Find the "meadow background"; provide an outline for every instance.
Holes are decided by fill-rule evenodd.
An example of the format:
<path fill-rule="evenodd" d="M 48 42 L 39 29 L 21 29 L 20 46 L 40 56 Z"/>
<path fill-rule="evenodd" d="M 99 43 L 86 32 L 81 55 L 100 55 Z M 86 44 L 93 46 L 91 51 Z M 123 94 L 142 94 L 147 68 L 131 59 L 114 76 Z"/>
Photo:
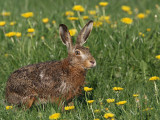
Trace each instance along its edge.
<path fill-rule="evenodd" d="M 110 113 L 115 115 L 107 119 L 115 120 L 160 120 L 160 99 L 159 95 L 160 83 L 159 79 L 160 75 L 159 69 L 160 67 L 160 57 L 156 56 L 160 54 L 160 0 L 110 0 L 106 1 L 98 0 L 21 0 L 1 0 L 0 5 L 0 120 L 45 120 L 49 119 L 49 116 L 55 113 L 60 113 L 61 115 L 59 119 L 68 120 L 92 120 L 97 119 L 101 120 L 106 119 L 103 114 Z M 61 112 L 59 108 L 56 105 L 49 103 L 45 105 L 35 105 L 30 109 L 25 111 L 15 106 L 11 109 L 5 109 L 8 105 L 5 101 L 5 90 L 6 82 L 10 74 L 15 70 L 25 65 L 52 60 L 60 60 L 68 56 L 66 48 L 61 42 L 58 31 L 59 27 L 59 24 L 66 24 L 69 29 L 73 29 L 73 39 L 75 42 L 78 31 L 90 20 L 94 20 L 94 27 L 85 45 L 89 47 L 92 54 L 97 62 L 97 66 L 89 71 L 86 77 L 87 82 L 86 86 L 93 88 L 93 90 L 89 92 L 82 92 L 87 95 L 74 99 L 75 109 L 73 110 Z M 70 11 L 75 12 L 73 16 L 78 18 L 78 20 L 71 20 L 66 15 L 66 11 Z M 80 5 L 84 8 L 84 12 L 78 12 L 71 9 L 76 5 Z M 33 12 L 32 16 L 28 18 L 23 17 L 22 14 L 27 12 Z M 104 7 L 99 5 L 100 2 L 108 2 L 108 5 Z M 127 5 L 131 10 L 122 10 L 122 6 Z M 113 87 L 120 87 L 124 90 L 117 91 L 113 90 Z M 94 102 L 90 104 L 86 104 L 86 98 L 89 100 L 94 100 Z M 105 100 L 111 98 L 115 100 L 113 103 L 109 103 Z M 125 105 L 116 105 L 120 101 L 126 101 Z M 125 17 L 130 19 L 123 21 L 121 20 Z M 83 16 L 88 16 L 88 18 L 83 19 Z M 6 34 L 10 32 L 17 32 L 15 33 Z M 107 17 L 100 17 L 105 15 Z M 151 78 L 155 80 L 148 80 Z M 142 14 L 138 16 L 141 12 Z M 153 76 L 158 76 L 153 78 Z"/>

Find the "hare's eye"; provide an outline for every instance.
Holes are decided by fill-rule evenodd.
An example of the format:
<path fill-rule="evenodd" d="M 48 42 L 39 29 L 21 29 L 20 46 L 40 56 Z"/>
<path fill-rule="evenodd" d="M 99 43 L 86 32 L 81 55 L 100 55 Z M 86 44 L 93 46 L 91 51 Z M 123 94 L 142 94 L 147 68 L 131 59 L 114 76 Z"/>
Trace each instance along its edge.
<path fill-rule="evenodd" d="M 76 55 L 80 55 L 80 51 L 75 51 L 75 53 Z"/>

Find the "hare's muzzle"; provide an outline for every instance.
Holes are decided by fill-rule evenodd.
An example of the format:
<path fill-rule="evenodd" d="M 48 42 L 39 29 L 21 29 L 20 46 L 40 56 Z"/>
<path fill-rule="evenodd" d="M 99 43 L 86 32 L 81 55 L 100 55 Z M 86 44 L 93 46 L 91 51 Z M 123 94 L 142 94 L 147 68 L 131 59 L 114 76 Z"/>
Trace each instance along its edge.
<path fill-rule="evenodd" d="M 96 66 L 96 62 L 97 61 L 93 60 L 91 61 L 90 62 L 92 67 L 95 67 Z"/>
<path fill-rule="evenodd" d="M 90 66 L 93 67 L 97 66 L 96 65 L 96 62 L 94 58 L 93 59 L 88 62 L 90 62 Z"/>

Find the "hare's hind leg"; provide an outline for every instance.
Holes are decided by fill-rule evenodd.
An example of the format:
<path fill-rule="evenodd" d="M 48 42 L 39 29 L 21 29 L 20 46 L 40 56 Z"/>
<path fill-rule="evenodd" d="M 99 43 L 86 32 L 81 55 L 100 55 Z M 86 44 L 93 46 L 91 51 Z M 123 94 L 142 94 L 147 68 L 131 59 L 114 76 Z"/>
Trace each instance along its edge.
<path fill-rule="evenodd" d="M 16 93 L 14 92 L 9 92 L 8 94 L 7 92 L 6 98 L 7 102 L 14 105 L 20 105 L 21 103 L 21 101 L 22 97 Z"/>
<path fill-rule="evenodd" d="M 36 97 L 34 96 L 26 96 L 26 97 L 18 95 L 17 93 L 9 93 L 11 94 L 7 95 L 7 99 L 8 103 L 15 105 L 23 105 L 27 108 L 30 108 L 34 102 Z"/>

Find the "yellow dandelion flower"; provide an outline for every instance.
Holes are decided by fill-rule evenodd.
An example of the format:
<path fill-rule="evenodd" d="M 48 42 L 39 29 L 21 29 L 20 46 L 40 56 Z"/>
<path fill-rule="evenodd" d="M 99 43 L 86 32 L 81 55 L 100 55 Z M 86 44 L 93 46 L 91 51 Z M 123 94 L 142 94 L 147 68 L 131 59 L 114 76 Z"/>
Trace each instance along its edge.
<path fill-rule="evenodd" d="M 34 16 L 33 12 L 25 12 L 27 13 L 22 13 L 21 16 L 25 18 L 29 18 Z"/>
<path fill-rule="evenodd" d="M 142 19 L 143 19 L 147 16 L 143 13 L 139 13 L 137 16 L 137 18 Z"/>
<path fill-rule="evenodd" d="M 20 32 L 16 32 L 15 36 L 17 37 L 21 37 L 21 33 Z"/>
<path fill-rule="evenodd" d="M 113 90 L 116 91 L 120 91 L 124 89 L 125 88 L 117 87 L 113 87 Z"/>
<path fill-rule="evenodd" d="M 159 11 L 160 7 L 157 3 L 155 6 Z"/>
<path fill-rule="evenodd" d="M 4 16 L 10 16 L 11 13 L 9 12 L 2 12 L 1 15 Z"/>
<path fill-rule="evenodd" d="M 0 26 L 2 26 L 0 27 L 5 26 L 6 22 L 4 21 L 0 21 Z"/>
<path fill-rule="evenodd" d="M 76 34 L 77 30 L 75 29 L 69 29 L 69 32 L 71 36 L 74 36 Z"/>
<path fill-rule="evenodd" d="M 101 110 L 97 109 L 93 111 L 95 112 L 93 113 L 96 113 L 101 112 L 99 111 Z"/>
<path fill-rule="evenodd" d="M 110 110 L 108 109 L 110 108 L 105 108 L 106 111 Z"/>
<path fill-rule="evenodd" d="M 111 28 L 116 28 L 117 26 L 117 22 L 113 23 L 115 24 L 111 24 Z"/>
<path fill-rule="evenodd" d="M 97 9 L 100 7 L 97 5 L 94 7 Z"/>
<path fill-rule="evenodd" d="M 14 107 L 12 106 L 6 106 L 6 110 L 12 109 Z"/>
<path fill-rule="evenodd" d="M 127 103 L 127 101 L 120 101 L 115 104 L 119 105 L 123 105 Z"/>
<path fill-rule="evenodd" d="M 50 114 L 49 119 L 53 120 L 51 119 L 54 119 L 56 120 L 60 118 L 60 113 L 55 113 L 51 115 Z"/>
<path fill-rule="evenodd" d="M 151 13 L 151 11 L 150 10 L 146 10 L 145 12 L 147 15 Z"/>
<path fill-rule="evenodd" d="M 104 116 L 104 118 L 108 119 L 109 118 L 113 118 L 115 115 L 112 113 L 105 113 Z"/>
<path fill-rule="evenodd" d="M 10 22 L 10 26 L 14 26 L 16 23 L 17 22 L 14 21 Z"/>
<path fill-rule="evenodd" d="M 138 94 L 133 94 L 133 97 L 138 97 L 140 95 Z"/>
<path fill-rule="evenodd" d="M 100 2 L 99 5 L 103 7 L 107 6 L 108 4 L 108 2 Z"/>
<path fill-rule="evenodd" d="M 64 108 L 66 111 L 71 110 L 75 108 L 75 106 L 67 106 Z"/>
<path fill-rule="evenodd" d="M 94 27 L 100 27 L 103 23 L 100 21 L 95 21 L 93 24 Z"/>
<path fill-rule="evenodd" d="M 53 19 L 52 24 L 55 24 L 57 22 L 54 20 Z"/>
<path fill-rule="evenodd" d="M 5 36 L 8 37 L 12 37 L 16 35 L 16 32 L 8 32 L 10 33 L 6 33 Z"/>
<path fill-rule="evenodd" d="M 6 53 L 6 54 L 3 55 L 6 57 L 10 56 Z"/>
<path fill-rule="evenodd" d="M 145 111 L 152 110 L 154 108 L 147 108 L 142 111 Z"/>
<path fill-rule="evenodd" d="M 92 89 L 94 88 L 84 87 L 84 91 L 87 92 L 94 90 Z"/>
<path fill-rule="evenodd" d="M 139 10 L 138 8 L 135 8 L 134 11 L 136 14 L 140 11 Z"/>
<path fill-rule="evenodd" d="M 84 21 L 85 20 L 89 19 L 89 16 L 83 16 Z"/>
<path fill-rule="evenodd" d="M 110 19 L 110 16 L 101 16 L 100 18 L 99 16 L 99 21 L 106 21 L 108 23 Z"/>
<path fill-rule="evenodd" d="M 130 15 L 132 15 L 132 11 L 128 11 L 126 12 Z"/>
<path fill-rule="evenodd" d="M 35 30 L 32 28 L 30 28 L 26 31 L 28 31 L 28 33 L 33 33 Z"/>
<path fill-rule="evenodd" d="M 74 12 L 70 11 L 66 11 L 65 14 L 65 16 L 74 16 Z"/>
<path fill-rule="evenodd" d="M 31 32 L 32 33 L 28 33 L 27 36 L 30 37 L 34 37 L 35 35 L 35 34 Z"/>
<path fill-rule="evenodd" d="M 110 103 L 115 102 L 115 99 L 106 99 L 107 103 Z"/>
<path fill-rule="evenodd" d="M 142 37 L 145 37 L 145 34 L 142 34 Z"/>
<path fill-rule="evenodd" d="M 110 16 L 101 16 L 99 19 L 100 21 L 109 20 L 110 18 Z"/>
<path fill-rule="evenodd" d="M 96 15 L 96 11 L 95 10 L 91 10 L 87 12 L 91 15 Z"/>
<path fill-rule="evenodd" d="M 136 103 L 139 103 L 139 99 L 137 97 L 135 100 Z"/>
<path fill-rule="evenodd" d="M 147 28 L 146 31 L 149 32 L 152 30 L 149 28 Z"/>
<path fill-rule="evenodd" d="M 43 36 L 41 36 L 41 39 L 44 40 L 46 38 Z"/>
<path fill-rule="evenodd" d="M 143 35 L 142 34 L 142 32 L 139 32 L 139 36 Z"/>
<path fill-rule="evenodd" d="M 126 12 L 132 11 L 130 10 L 132 9 L 128 6 L 125 5 L 121 6 L 121 9 Z"/>
<path fill-rule="evenodd" d="M 93 120 L 99 120 L 101 119 L 96 118 Z"/>
<path fill-rule="evenodd" d="M 73 21 L 78 20 L 78 17 L 69 17 L 66 19 Z"/>
<path fill-rule="evenodd" d="M 157 55 L 156 58 L 160 60 L 160 55 Z"/>
<path fill-rule="evenodd" d="M 49 19 L 47 18 L 43 18 L 42 21 L 44 23 L 48 23 L 49 21 Z"/>
<path fill-rule="evenodd" d="M 125 17 L 126 18 L 122 18 L 121 21 L 122 22 L 126 24 L 132 24 L 133 20 L 131 18 Z"/>
<path fill-rule="evenodd" d="M 160 80 L 160 78 L 156 76 L 154 76 L 149 79 L 151 81 Z"/>
<path fill-rule="evenodd" d="M 83 6 L 79 5 L 75 5 L 75 7 L 74 5 L 72 9 L 75 11 L 84 12 L 85 8 L 84 10 Z"/>
<path fill-rule="evenodd" d="M 90 104 L 94 102 L 94 100 L 88 100 L 88 101 L 86 102 Z"/>

